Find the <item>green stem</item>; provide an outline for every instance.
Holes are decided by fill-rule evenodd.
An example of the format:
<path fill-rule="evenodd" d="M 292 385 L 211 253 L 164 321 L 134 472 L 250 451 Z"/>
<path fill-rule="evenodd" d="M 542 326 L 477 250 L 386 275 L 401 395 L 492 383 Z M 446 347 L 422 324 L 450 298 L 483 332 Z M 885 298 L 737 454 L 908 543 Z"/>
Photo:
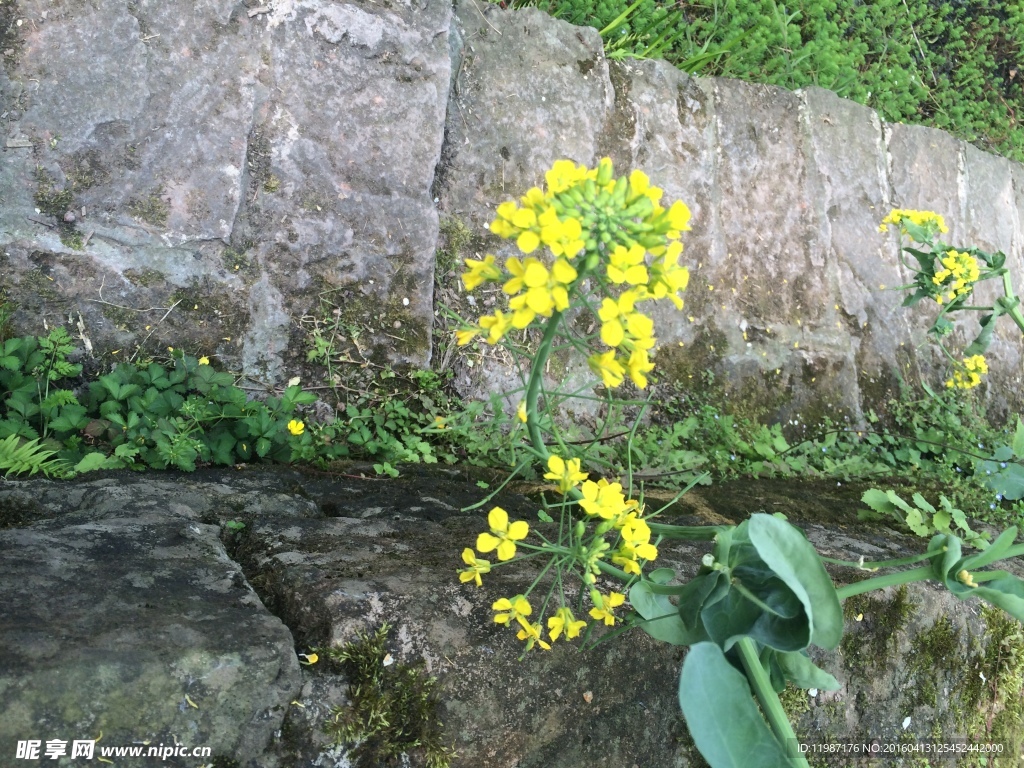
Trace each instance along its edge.
<path fill-rule="evenodd" d="M 539 427 L 537 411 L 537 402 L 541 387 L 543 373 L 562 315 L 562 311 L 555 311 L 548 321 L 539 347 L 532 364 L 529 376 L 526 394 L 527 427 L 529 436 L 534 449 L 545 465 L 550 455 L 544 443 Z"/>
<path fill-rule="evenodd" d="M 872 578 L 837 588 L 836 593 L 840 600 L 844 600 L 850 597 L 874 590 L 892 586 L 927 580 L 933 577 L 933 569 L 929 566 L 923 566 L 914 569 Z"/>
<path fill-rule="evenodd" d="M 672 524 L 648 523 L 652 533 L 671 539 L 680 539 L 694 541 L 712 541 L 718 533 L 733 526 L 681 526 Z"/>
<path fill-rule="evenodd" d="M 790 722 L 777 695 L 772 687 L 770 679 L 759 658 L 754 641 L 749 637 L 744 637 L 735 644 L 749 680 L 763 712 L 776 738 L 784 750 L 789 752 L 797 739 Z M 799 768 L 810 768 L 809 764 L 804 756 L 800 755 L 790 758 L 790 765 Z"/>
<path fill-rule="evenodd" d="M 832 564 L 866 570 L 874 571 L 880 568 L 895 567 L 914 564 L 920 562 L 931 559 L 935 554 L 935 552 L 926 552 L 921 554 L 888 561 L 867 562 L 857 561 L 851 561 L 829 558 L 822 556 L 820 559 L 824 562 Z"/>
<path fill-rule="evenodd" d="M 1018 305 L 1007 311 L 1006 314 L 1012 318 L 1022 332 L 1024 332 L 1024 315 L 1021 310 L 1019 303 Z M 1010 275 L 1007 271 L 1002 274 L 1003 287 L 1006 298 L 1012 301 L 1017 298 L 1013 289 Z"/>

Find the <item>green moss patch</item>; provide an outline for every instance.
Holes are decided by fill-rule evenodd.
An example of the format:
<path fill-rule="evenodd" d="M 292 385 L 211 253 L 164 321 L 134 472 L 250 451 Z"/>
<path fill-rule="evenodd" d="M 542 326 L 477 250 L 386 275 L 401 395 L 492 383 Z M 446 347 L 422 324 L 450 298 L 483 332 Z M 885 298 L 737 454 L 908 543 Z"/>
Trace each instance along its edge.
<path fill-rule="evenodd" d="M 437 680 L 427 676 L 421 667 L 394 662 L 386 649 L 389 627 L 386 623 L 374 632 L 363 633 L 354 641 L 342 647 L 323 651 L 330 664 L 339 667 L 349 680 L 350 706 L 333 708 L 332 719 L 324 728 L 337 744 L 354 744 L 352 753 L 358 768 L 399 765 L 404 755 L 429 768 L 448 768 L 454 753 L 444 745 L 441 725 L 437 718 Z"/>

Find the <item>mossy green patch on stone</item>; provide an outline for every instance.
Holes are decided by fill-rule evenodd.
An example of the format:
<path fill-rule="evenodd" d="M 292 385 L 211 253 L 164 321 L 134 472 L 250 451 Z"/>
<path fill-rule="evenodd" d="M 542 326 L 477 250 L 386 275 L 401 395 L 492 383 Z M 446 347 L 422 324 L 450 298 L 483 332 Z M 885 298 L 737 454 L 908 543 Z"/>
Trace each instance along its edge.
<path fill-rule="evenodd" d="M 802 714 L 810 711 L 810 700 L 807 690 L 795 686 L 791 683 L 787 683 L 786 688 L 778 694 L 780 702 L 784 710 L 791 721 L 795 720 Z"/>
<path fill-rule="evenodd" d="M 128 203 L 128 211 L 135 217 L 155 226 L 164 227 L 167 223 L 171 207 L 163 197 L 164 193 L 163 187 L 159 186 L 145 197 L 135 198 Z"/>
<path fill-rule="evenodd" d="M 405 755 L 416 754 L 422 757 L 427 768 L 448 768 L 453 751 L 444 744 L 444 737 L 437 713 L 437 680 L 427 676 L 421 667 L 392 661 L 386 649 L 389 626 L 385 624 L 374 632 L 365 632 L 345 646 L 321 651 L 327 659 L 348 676 L 350 706 L 333 708 L 331 721 L 325 725 L 326 732 L 339 744 L 355 744 L 352 753 L 358 768 L 368 768 L 390 764 Z"/>
<path fill-rule="evenodd" d="M 20 15 L 16 0 L 0 0 L 0 56 L 2 56 L 3 65 L 8 74 L 12 74 L 23 46 L 23 40 L 18 33 L 17 21 Z"/>
<path fill-rule="evenodd" d="M 475 236 L 462 220 L 451 216 L 443 216 L 440 221 L 440 235 L 437 249 L 435 253 L 435 273 L 439 280 L 452 271 L 460 270 Z"/>
<path fill-rule="evenodd" d="M 915 683 L 908 691 L 909 699 L 912 706 L 923 706 L 935 707 L 938 702 L 938 689 L 935 671 L 954 663 L 960 653 L 961 641 L 960 634 L 948 617 L 943 616 L 936 620 L 932 627 L 916 635 L 911 642 L 911 653 L 908 659 L 908 669 L 914 677 Z"/>
<path fill-rule="evenodd" d="M 873 596 L 869 593 L 851 597 L 843 602 L 844 617 L 847 621 L 847 631 L 843 633 L 840 649 L 846 664 L 853 674 L 864 674 L 885 667 L 897 643 L 897 636 L 906 626 L 914 611 L 913 603 L 908 599 L 907 587 L 901 585 L 889 599 Z"/>
<path fill-rule="evenodd" d="M 682 387 L 698 386 L 706 372 L 713 371 L 728 350 L 728 342 L 724 334 L 715 328 L 705 325 L 699 329 L 693 341 L 684 346 L 666 346 L 658 349 L 654 361 L 661 381 L 675 384 Z"/>
<path fill-rule="evenodd" d="M 73 193 L 71 189 L 57 187 L 52 176 L 44 170 L 40 169 L 36 173 L 36 190 L 34 196 L 35 203 L 41 213 L 62 220 L 73 204 Z"/>
<path fill-rule="evenodd" d="M 1004 745 L 1002 754 L 1007 755 L 1007 765 L 1017 765 L 1024 746 L 1024 632 L 1020 623 L 999 608 L 982 605 L 981 615 L 986 628 L 984 650 L 969 665 L 970 673 L 960 699 L 967 719 L 966 726 L 968 740 L 975 743 L 995 743 Z M 971 756 L 964 765 L 981 767 L 988 765 L 988 755 Z"/>
<path fill-rule="evenodd" d="M 134 285 L 145 287 L 149 287 L 163 283 L 167 279 L 164 274 L 154 269 L 145 269 L 139 270 L 131 268 L 126 270 L 122 273 L 125 278 Z"/>

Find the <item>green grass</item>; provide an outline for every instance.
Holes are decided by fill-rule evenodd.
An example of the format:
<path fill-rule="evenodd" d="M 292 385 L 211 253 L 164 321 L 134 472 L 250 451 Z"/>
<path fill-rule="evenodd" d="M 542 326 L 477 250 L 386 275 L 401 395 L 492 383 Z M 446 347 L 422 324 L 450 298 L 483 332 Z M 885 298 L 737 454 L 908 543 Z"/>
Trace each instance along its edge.
<path fill-rule="evenodd" d="M 869 0 L 797 0 L 787 3 L 771 0 L 678 0 L 672 3 L 643 0 L 631 4 L 628 0 L 502 0 L 502 6 L 535 6 L 569 22 L 601 29 L 607 54 L 614 59 L 635 56 L 666 59 L 686 71 L 776 85 L 790 90 L 815 84 L 877 110 L 885 121 L 921 124 L 943 129 L 986 150 L 1024 162 L 1024 133 L 1018 119 L 1024 107 L 1024 4 L 999 0 Z"/>

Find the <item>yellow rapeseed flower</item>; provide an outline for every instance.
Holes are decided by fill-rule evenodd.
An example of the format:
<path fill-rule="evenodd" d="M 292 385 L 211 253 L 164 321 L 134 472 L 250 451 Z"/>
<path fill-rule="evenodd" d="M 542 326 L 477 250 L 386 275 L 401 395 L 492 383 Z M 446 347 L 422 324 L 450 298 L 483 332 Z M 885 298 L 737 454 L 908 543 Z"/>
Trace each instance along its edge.
<path fill-rule="evenodd" d="M 983 355 L 975 355 L 964 358 L 963 362 L 955 367 L 952 377 L 946 383 L 946 388 L 956 388 L 965 390 L 973 388 L 981 383 L 981 376 L 989 372 L 988 365 Z"/>
<path fill-rule="evenodd" d="M 550 640 L 555 641 L 564 633 L 566 640 L 574 639 L 579 636 L 582 629 L 586 627 L 586 622 L 581 620 L 576 620 L 571 610 L 567 607 L 563 606 L 556 611 L 555 615 L 548 618 L 547 623 Z"/>
<path fill-rule="evenodd" d="M 496 344 L 513 326 L 513 316 L 504 314 L 499 309 L 492 315 L 487 315 L 483 316 L 478 320 L 481 328 L 488 331 L 488 336 L 487 341 L 491 344 Z"/>
<path fill-rule="evenodd" d="M 522 595 L 518 595 L 510 599 L 508 598 L 501 598 L 492 604 L 492 610 L 497 611 L 493 621 L 500 624 L 510 624 L 513 620 L 521 624 L 528 624 L 525 618 L 531 614 L 532 609 L 527 599 Z"/>
<path fill-rule="evenodd" d="M 588 357 L 588 365 L 594 373 L 601 376 L 604 385 L 609 388 L 615 388 L 622 384 L 626 369 L 616 360 L 615 350 L 612 349 L 603 354 L 596 354 Z"/>
<path fill-rule="evenodd" d="M 581 491 L 583 498 L 579 503 L 582 509 L 589 515 L 600 517 L 606 520 L 613 520 L 633 506 L 636 502 L 626 501 L 621 484 L 617 482 L 611 483 L 601 478 L 598 482 L 587 480 L 582 484 Z"/>
<path fill-rule="evenodd" d="M 637 243 L 629 248 L 617 244 L 609 256 L 609 262 L 607 268 L 607 276 L 613 283 L 620 284 L 625 282 L 633 285 L 646 285 L 648 281 L 647 267 L 644 263 L 646 252 L 644 248 Z"/>
<path fill-rule="evenodd" d="M 517 638 L 526 642 L 526 651 L 531 650 L 535 644 L 546 650 L 550 650 L 551 646 L 541 638 L 541 627 L 539 623 L 535 624 L 529 622 L 519 621 L 521 628 L 517 634 Z"/>
<path fill-rule="evenodd" d="M 551 455 L 548 460 L 547 465 L 549 472 L 545 474 L 543 478 L 559 482 L 559 490 L 564 494 L 588 478 L 588 473 L 580 471 L 581 463 L 580 459 L 571 459 L 567 461 L 556 455 Z"/>
<path fill-rule="evenodd" d="M 612 612 L 613 609 L 623 604 L 625 600 L 625 595 L 614 591 L 606 596 L 602 596 L 595 590 L 591 592 L 591 596 L 595 603 L 595 607 L 591 609 L 589 613 L 591 617 L 598 621 L 602 621 L 608 626 L 614 626 L 616 618 Z"/>
<path fill-rule="evenodd" d="M 907 209 L 893 209 L 882 221 L 878 229 L 882 233 L 889 231 L 887 225 L 891 224 L 899 227 L 901 232 L 905 234 L 906 229 L 902 222 L 908 221 L 920 227 L 932 228 L 939 233 L 947 233 L 948 229 L 942 216 L 931 211 L 923 211 Z"/>
<path fill-rule="evenodd" d="M 529 527 L 525 521 L 514 521 L 510 525 L 507 512 L 498 506 L 489 511 L 488 521 L 491 531 L 479 534 L 476 547 L 482 554 L 496 550 L 499 561 L 507 561 L 514 557 L 516 550 L 516 541 L 524 539 L 528 535 Z"/>
<path fill-rule="evenodd" d="M 501 270 L 495 263 L 495 255 L 487 254 L 483 260 L 468 259 L 464 260 L 467 270 L 461 277 L 467 290 L 472 290 L 483 283 L 500 280 L 502 276 Z"/>
<path fill-rule="evenodd" d="M 461 582 L 466 583 L 470 581 L 474 581 L 478 587 L 482 587 L 482 582 L 481 575 L 490 572 L 490 563 L 489 561 L 476 558 L 474 551 L 469 548 L 465 548 L 462 553 L 462 558 L 469 567 L 459 571 L 459 577 Z"/>

